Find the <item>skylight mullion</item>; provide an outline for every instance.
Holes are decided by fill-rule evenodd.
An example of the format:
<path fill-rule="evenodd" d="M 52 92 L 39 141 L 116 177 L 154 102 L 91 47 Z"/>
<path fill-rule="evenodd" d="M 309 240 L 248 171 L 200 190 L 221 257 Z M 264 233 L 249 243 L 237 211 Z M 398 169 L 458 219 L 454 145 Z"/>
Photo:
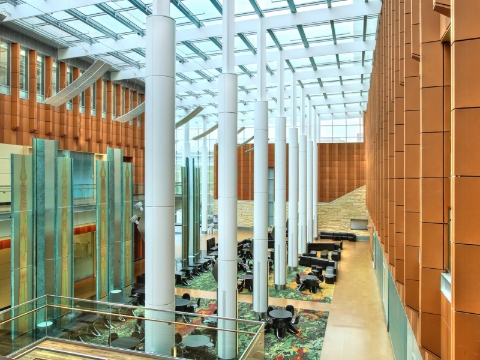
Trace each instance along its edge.
<path fill-rule="evenodd" d="M 221 42 L 215 37 L 209 37 L 209 38 L 221 51 L 223 48 L 223 46 Z"/>
<path fill-rule="evenodd" d="M 332 31 L 332 35 L 333 41 L 336 46 L 337 43 L 337 39 L 336 34 L 335 25 L 333 20 L 330 20 L 331 29 Z"/>
<path fill-rule="evenodd" d="M 292 73 L 295 73 L 295 69 L 292 65 L 290 61 L 290 60 L 287 59 L 286 61 L 287 65 L 290 69 Z"/>
<path fill-rule="evenodd" d="M 220 4 L 218 0 L 210 0 L 211 4 L 216 8 L 221 15 L 223 15 L 223 8 L 221 4 Z"/>
<path fill-rule="evenodd" d="M 198 28 L 202 27 L 203 25 L 195 15 L 182 3 L 178 0 L 171 0 L 171 2 L 184 16 Z"/>
<path fill-rule="evenodd" d="M 97 7 L 109 15 L 114 18 L 125 26 L 138 34 L 138 35 L 145 36 L 145 31 L 141 28 L 129 20 L 122 14 L 120 12 L 116 11 L 109 6 L 104 3 L 99 3 L 101 4 L 96 4 L 96 8 Z"/>
<path fill-rule="evenodd" d="M 287 0 L 287 2 L 290 8 L 290 10 L 292 13 L 296 13 L 297 11 L 296 6 L 294 2 L 294 0 Z"/>
<path fill-rule="evenodd" d="M 57 20 L 51 16 L 46 14 L 44 15 L 38 15 L 37 17 L 49 24 L 54 26 L 67 33 L 78 38 L 79 39 L 88 43 L 91 44 L 95 42 L 95 40 L 88 36 L 80 32 L 68 25 L 63 23 L 63 22 Z"/>
<path fill-rule="evenodd" d="M 209 59 L 209 57 L 205 54 L 197 47 L 195 45 L 188 41 L 182 41 L 183 46 L 184 45 L 193 52 L 205 61 Z"/>
<path fill-rule="evenodd" d="M 238 37 L 242 40 L 249 50 L 252 51 L 253 54 L 257 54 L 257 52 L 255 48 L 248 39 L 243 33 L 238 33 Z"/>
<path fill-rule="evenodd" d="M 112 56 L 124 62 L 137 68 L 140 68 L 140 65 L 136 62 L 124 55 L 120 53 L 116 52 L 109 52 L 108 55 Z"/>
<path fill-rule="evenodd" d="M 270 36 L 272 40 L 280 51 L 284 50 L 283 49 L 282 45 L 280 43 L 277 38 L 272 29 L 267 29 L 267 32 Z"/>
<path fill-rule="evenodd" d="M 309 48 L 309 44 L 302 25 L 296 25 L 297 28 L 303 43 L 305 48 Z"/>
<path fill-rule="evenodd" d="M 127 0 L 132 4 L 138 9 L 146 15 L 148 16 L 152 14 L 152 13 L 148 7 L 140 0 Z"/>
<path fill-rule="evenodd" d="M 249 1 L 255 12 L 260 18 L 263 18 L 264 16 L 262 9 L 259 6 L 256 0 L 249 0 Z"/>
<path fill-rule="evenodd" d="M 116 40 L 120 40 L 122 38 L 118 34 L 109 29 L 102 25 L 98 22 L 86 16 L 78 10 L 76 9 L 68 9 L 70 10 L 65 10 L 65 12 L 77 19 L 81 21 L 90 26 L 96 30 L 107 36 Z"/>

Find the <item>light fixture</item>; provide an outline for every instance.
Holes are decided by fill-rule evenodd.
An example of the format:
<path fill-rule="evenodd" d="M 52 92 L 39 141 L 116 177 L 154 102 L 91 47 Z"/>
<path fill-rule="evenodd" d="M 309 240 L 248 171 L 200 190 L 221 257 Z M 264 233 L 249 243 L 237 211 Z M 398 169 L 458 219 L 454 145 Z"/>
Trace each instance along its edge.
<path fill-rule="evenodd" d="M 131 217 L 130 220 L 131 223 L 134 224 L 138 225 L 139 223 L 139 217 L 136 215 L 135 215 Z"/>
<path fill-rule="evenodd" d="M 143 212 L 144 208 L 143 210 L 143 204 L 140 200 L 140 202 L 137 202 L 134 206 L 134 208 Z"/>

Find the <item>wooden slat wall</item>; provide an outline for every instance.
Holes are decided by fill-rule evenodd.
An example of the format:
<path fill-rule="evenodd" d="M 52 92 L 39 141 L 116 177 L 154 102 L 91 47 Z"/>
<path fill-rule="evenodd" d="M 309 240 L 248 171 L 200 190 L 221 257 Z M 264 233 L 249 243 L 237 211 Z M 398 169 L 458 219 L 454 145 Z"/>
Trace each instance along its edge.
<path fill-rule="evenodd" d="M 364 143 L 323 143 L 317 145 L 318 157 L 318 202 L 330 202 L 366 184 L 365 159 L 365 148 Z M 253 184 L 254 172 L 254 151 L 247 151 L 255 146 L 249 143 L 238 148 L 238 200 L 254 200 L 254 188 Z M 214 197 L 218 199 L 218 147 L 215 145 L 214 154 L 214 176 L 215 180 L 214 189 Z M 275 144 L 269 144 L 268 163 L 269 167 L 274 168 Z M 287 190 L 288 188 L 288 155 L 287 157 Z M 288 153 L 288 143 L 287 145 L 287 155 Z"/>

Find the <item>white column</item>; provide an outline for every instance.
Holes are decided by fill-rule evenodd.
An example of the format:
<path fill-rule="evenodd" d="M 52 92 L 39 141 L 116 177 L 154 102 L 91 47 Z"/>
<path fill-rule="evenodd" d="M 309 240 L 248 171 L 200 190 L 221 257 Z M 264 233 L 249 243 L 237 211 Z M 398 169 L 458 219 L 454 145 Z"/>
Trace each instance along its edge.
<path fill-rule="evenodd" d="M 296 110 L 296 88 L 297 80 L 294 72 L 292 75 L 292 107 L 291 126 L 289 130 L 289 165 L 288 169 L 289 173 L 289 205 L 288 238 L 288 265 L 290 269 L 296 269 L 298 266 L 298 204 L 298 129 L 296 126 L 297 111 Z"/>
<path fill-rule="evenodd" d="M 146 58 L 145 79 L 146 91 L 145 122 L 145 239 L 146 307 L 159 310 L 175 310 L 175 295 L 174 272 L 175 246 L 174 212 L 175 162 L 175 71 L 176 35 L 175 22 L 170 16 L 170 0 L 154 0 L 152 15 L 147 18 L 146 27 Z M 174 343 L 174 327 L 165 323 L 146 321 L 145 352 L 169 356 Z M 161 313 L 147 309 L 145 317 L 170 321 L 175 321 L 171 313 Z M 158 275 L 162 273 L 162 286 L 158 285 Z M 162 34 L 162 41 L 158 41 L 158 34 Z M 162 237 L 158 237 L 158 231 L 162 231 Z"/>
<path fill-rule="evenodd" d="M 190 125 L 188 121 L 183 127 L 183 133 L 184 137 L 183 142 L 184 142 L 183 155 L 183 162 L 182 166 L 187 166 L 185 161 L 186 159 L 191 157 L 190 150 L 190 142 L 189 129 Z M 188 110 L 185 111 L 185 116 L 188 115 Z"/>
<path fill-rule="evenodd" d="M 306 135 L 300 135 L 299 138 L 299 212 L 299 230 L 298 247 L 298 251 L 301 255 L 307 251 L 307 247 L 306 242 L 307 242 L 306 229 L 306 202 L 307 180 L 306 176 L 307 156 L 306 148 L 307 146 Z"/>
<path fill-rule="evenodd" d="M 283 51 L 278 52 L 277 69 L 278 78 L 277 83 L 277 105 L 278 109 L 275 124 L 275 218 L 275 241 L 274 280 L 276 289 L 284 289 L 286 285 L 286 121 L 284 107 L 284 60 Z"/>
<path fill-rule="evenodd" d="M 202 217 L 202 234 L 206 234 L 208 227 L 208 194 L 209 190 L 208 181 L 208 165 L 209 161 L 208 156 L 208 143 L 207 136 L 204 136 L 202 140 L 203 141 L 202 152 L 202 160 L 201 181 L 202 207 L 201 205 Z M 207 131 L 207 117 L 203 115 L 203 132 Z"/>
<path fill-rule="evenodd" d="M 318 236 L 318 144 L 318 127 L 319 127 L 317 115 L 314 112 L 313 117 L 313 127 L 314 131 L 313 148 L 313 195 L 312 199 L 313 223 L 313 239 L 316 239 Z"/>
<path fill-rule="evenodd" d="M 307 218 L 307 199 L 306 195 L 307 183 L 307 142 L 306 133 L 305 92 L 302 87 L 301 96 L 301 113 L 300 126 L 299 147 L 299 225 L 298 252 L 301 254 L 307 252 L 307 244 L 306 246 L 307 238 L 306 234 Z"/>
<path fill-rule="evenodd" d="M 307 202 L 307 243 L 312 242 L 313 224 L 313 210 L 312 212 L 313 202 L 313 155 L 312 116 L 312 112 L 311 99 L 308 103 L 307 138 Z"/>
<path fill-rule="evenodd" d="M 234 38 L 235 0 L 223 1 L 222 41 L 223 47 L 222 58 L 223 62 L 222 73 L 219 77 L 219 116 L 218 139 L 218 194 L 219 214 L 218 237 L 219 248 L 218 267 L 218 316 L 232 318 L 237 318 L 237 162 L 237 121 L 238 85 L 237 76 L 234 72 Z M 223 359 L 232 359 L 237 357 L 237 333 L 219 331 L 217 343 L 218 349 L 218 358 Z M 236 330 L 236 321 L 218 320 L 218 328 Z"/>
<path fill-rule="evenodd" d="M 258 20 L 259 25 L 257 33 L 257 101 L 254 108 L 254 258 L 253 301 L 253 310 L 258 314 L 261 319 L 265 318 L 268 306 L 268 278 L 269 274 L 268 257 L 268 103 L 265 99 L 266 95 L 266 31 L 263 20 Z"/>

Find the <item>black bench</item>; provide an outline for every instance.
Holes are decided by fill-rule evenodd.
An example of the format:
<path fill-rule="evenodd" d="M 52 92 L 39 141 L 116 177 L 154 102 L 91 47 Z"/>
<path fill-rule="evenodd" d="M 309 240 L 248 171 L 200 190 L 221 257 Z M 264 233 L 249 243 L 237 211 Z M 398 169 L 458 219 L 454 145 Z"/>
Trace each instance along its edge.
<path fill-rule="evenodd" d="M 336 241 L 346 240 L 351 241 L 356 241 L 356 234 L 352 233 L 340 232 L 333 232 L 321 231 L 319 235 L 320 240 L 321 239 L 328 239 Z"/>
<path fill-rule="evenodd" d="M 320 242 L 308 243 L 307 245 L 307 249 L 309 253 L 312 251 L 323 251 L 321 250 L 335 251 L 343 248 L 343 241 L 338 242 L 340 243 L 328 242 Z"/>

